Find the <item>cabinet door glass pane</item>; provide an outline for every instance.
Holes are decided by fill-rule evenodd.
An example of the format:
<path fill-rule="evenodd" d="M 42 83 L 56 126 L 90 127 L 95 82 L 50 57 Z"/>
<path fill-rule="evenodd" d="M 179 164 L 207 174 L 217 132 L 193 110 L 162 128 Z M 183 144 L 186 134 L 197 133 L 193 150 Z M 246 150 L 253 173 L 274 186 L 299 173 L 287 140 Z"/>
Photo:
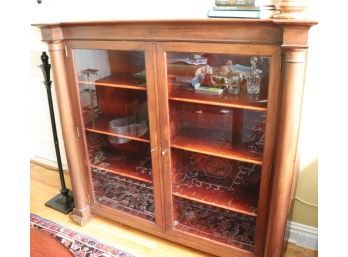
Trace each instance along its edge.
<path fill-rule="evenodd" d="M 150 138 L 148 116 L 146 78 L 144 52 L 140 51 L 129 51 L 86 49 L 73 49 L 74 62 L 78 80 L 81 112 L 83 119 L 88 156 L 95 202 L 154 222 L 155 217 L 151 157 L 150 152 Z"/>
<path fill-rule="evenodd" d="M 270 57 L 264 56 L 250 56 L 234 54 L 192 53 L 167 52 L 167 68 L 170 134 L 171 171 L 173 211 L 173 225 L 175 229 L 191 233 L 205 238 L 241 248 L 253 252 L 263 157 L 269 76 Z"/>

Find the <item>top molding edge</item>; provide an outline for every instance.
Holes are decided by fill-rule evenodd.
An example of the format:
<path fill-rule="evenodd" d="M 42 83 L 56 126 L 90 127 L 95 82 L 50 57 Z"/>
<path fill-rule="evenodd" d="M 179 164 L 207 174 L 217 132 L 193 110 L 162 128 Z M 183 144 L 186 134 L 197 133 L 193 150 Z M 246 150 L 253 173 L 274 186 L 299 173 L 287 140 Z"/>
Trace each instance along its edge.
<path fill-rule="evenodd" d="M 310 27 L 316 25 L 318 22 L 314 20 L 310 20 L 286 19 L 240 19 L 216 18 L 209 18 L 207 19 L 182 19 L 160 20 L 105 20 L 103 21 L 99 20 L 93 21 L 78 21 L 70 22 L 48 23 L 44 23 L 32 24 L 32 26 L 41 27 L 46 27 L 59 26 L 64 27 L 69 26 L 73 26 L 98 25 L 114 25 L 121 24 L 119 25 L 132 24 L 161 24 L 166 25 L 173 24 L 171 25 L 196 24 L 204 24 L 206 23 L 219 25 L 220 24 L 227 24 L 234 25 L 232 24 L 258 25 L 267 25 L 276 24 L 282 26 L 303 26 Z"/>

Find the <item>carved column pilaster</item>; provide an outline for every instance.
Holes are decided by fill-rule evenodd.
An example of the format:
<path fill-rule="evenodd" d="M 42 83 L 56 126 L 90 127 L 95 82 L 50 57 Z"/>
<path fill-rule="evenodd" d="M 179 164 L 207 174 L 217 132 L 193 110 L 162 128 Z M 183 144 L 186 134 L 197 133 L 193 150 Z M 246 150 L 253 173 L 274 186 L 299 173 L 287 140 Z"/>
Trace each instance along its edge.
<path fill-rule="evenodd" d="M 281 46 L 283 50 L 282 71 L 282 78 L 280 86 L 281 97 L 281 105 L 279 109 L 277 132 L 278 134 L 275 151 L 275 161 L 273 165 L 273 173 L 270 203 L 270 215 L 268 220 L 267 235 L 264 253 L 264 257 L 278 257 L 283 256 L 284 244 L 287 240 L 285 233 L 289 212 L 297 182 L 298 166 L 298 142 L 302 103 L 302 99 L 304 84 L 307 54 L 308 34 L 308 29 L 317 22 L 295 23 L 290 20 L 275 20 L 275 23 L 283 27 L 283 43 Z"/>
<path fill-rule="evenodd" d="M 42 32 L 43 40 L 47 42 L 52 65 L 55 89 L 57 97 L 63 136 L 72 186 L 74 196 L 75 206 L 71 214 L 71 218 L 78 224 L 83 225 L 90 219 L 91 215 L 88 198 L 88 193 L 85 186 L 86 180 L 84 162 L 79 140 L 83 139 L 77 136 L 76 125 L 73 114 L 73 107 L 69 90 L 68 79 L 65 62 L 66 62 L 65 45 L 62 36 L 61 30 L 57 27 L 49 27 L 46 29 L 42 27 Z"/>
<path fill-rule="evenodd" d="M 274 166 L 273 184 L 271 198 L 271 208 L 268 227 L 267 244 L 265 251 L 265 256 L 270 257 L 278 257 L 282 256 L 283 246 L 283 239 L 285 235 L 285 231 L 289 208 L 291 201 L 292 186 L 296 182 L 297 164 L 296 166 L 297 156 L 298 140 L 300 121 L 301 107 L 305 68 L 306 52 L 306 48 L 285 48 L 284 51 L 282 91 L 282 104 L 279 110 L 278 139 L 276 146 L 276 159 Z"/>

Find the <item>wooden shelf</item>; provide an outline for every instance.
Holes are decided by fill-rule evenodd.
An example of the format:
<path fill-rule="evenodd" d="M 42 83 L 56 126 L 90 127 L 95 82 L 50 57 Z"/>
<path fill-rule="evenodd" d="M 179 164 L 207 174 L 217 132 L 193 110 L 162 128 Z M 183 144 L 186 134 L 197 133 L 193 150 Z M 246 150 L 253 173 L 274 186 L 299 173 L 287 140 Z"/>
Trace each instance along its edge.
<path fill-rule="evenodd" d="M 108 167 L 104 167 L 103 165 L 98 165 L 90 164 L 92 168 L 95 168 L 103 170 L 125 177 L 149 183 L 152 183 L 152 176 L 147 173 L 142 174 L 137 171 L 135 165 L 131 165 L 130 162 L 123 162 L 125 163 L 120 163 L 116 165 L 112 164 Z"/>
<path fill-rule="evenodd" d="M 92 84 L 98 86 L 104 86 L 108 87 L 121 88 L 137 90 L 146 91 L 146 83 L 140 83 L 138 84 L 136 80 L 131 73 L 118 73 L 110 76 L 104 77 L 95 81 L 91 81 L 89 82 L 84 80 L 80 80 L 79 83 L 84 84 Z"/>
<path fill-rule="evenodd" d="M 267 111 L 267 96 L 262 96 L 261 94 L 257 101 L 252 99 L 248 98 L 247 94 L 241 92 L 240 94 L 234 95 L 230 94 L 226 91 L 220 96 L 213 95 L 209 95 L 198 93 L 196 93 L 192 90 L 179 89 L 175 89 L 170 92 L 169 97 L 170 100 L 184 102 L 202 104 L 235 108 L 250 110 L 259 111 Z"/>
<path fill-rule="evenodd" d="M 258 191 L 259 191 L 258 185 L 244 189 L 237 186 L 235 190 L 231 191 L 221 187 L 217 190 L 218 186 L 205 185 L 202 183 L 196 183 L 192 179 L 188 179 L 185 181 L 180 181 L 180 184 L 173 185 L 173 195 L 190 200 L 198 202 L 203 203 L 225 209 L 244 214 L 251 216 L 257 216 Z"/>
<path fill-rule="evenodd" d="M 114 149 L 110 147 L 109 148 L 101 146 L 101 143 L 89 144 L 89 159 L 91 167 L 100 169 L 122 176 L 134 179 L 145 182 L 152 183 L 152 167 L 150 154 L 148 155 L 144 154 L 141 150 L 137 151 L 130 151 Z M 137 149 L 137 144 L 128 143 L 132 148 Z"/>
<path fill-rule="evenodd" d="M 239 143 L 237 144 L 239 135 L 234 135 L 229 138 L 225 133 L 218 131 L 212 131 L 208 129 L 183 129 L 180 134 L 174 135 L 171 139 L 171 147 L 184 150 L 220 157 L 261 165 L 262 165 L 262 153 L 255 153 L 247 151 L 244 146 Z"/>
<path fill-rule="evenodd" d="M 143 136 L 139 137 L 131 136 L 112 132 L 108 127 L 108 122 L 116 118 L 114 117 L 116 116 L 105 114 L 99 114 L 99 116 L 93 120 L 95 121 L 93 122 L 88 122 L 85 126 L 85 130 L 96 133 L 118 137 L 148 143 L 150 142 L 149 131 L 144 134 Z"/>

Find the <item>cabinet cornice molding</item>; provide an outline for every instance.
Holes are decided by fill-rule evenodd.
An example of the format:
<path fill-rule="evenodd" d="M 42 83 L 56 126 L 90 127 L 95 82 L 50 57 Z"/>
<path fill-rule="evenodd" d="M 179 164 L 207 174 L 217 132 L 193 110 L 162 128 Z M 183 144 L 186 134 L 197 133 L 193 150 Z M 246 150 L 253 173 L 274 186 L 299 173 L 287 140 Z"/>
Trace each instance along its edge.
<path fill-rule="evenodd" d="M 41 28 L 42 40 L 49 43 L 52 42 L 60 41 L 64 39 L 63 34 L 62 27 L 59 25 L 47 25 L 49 24 L 42 26 L 38 26 Z"/>
<path fill-rule="evenodd" d="M 74 22 L 66 22 L 57 24 L 37 24 L 33 25 L 41 28 L 43 41 L 49 42 L 63 40 L 125 40 L 148 41 L 167 41 L 208 42 L 242 43 L 261 44 L 282 45 L 287 47 L 294 46 L 307 46 L 307 37 L 308 29 L 318 23 L 313 20 L 266 19 L 202 19 L 200 20 L 170 20 L 124 21 Z M 247 29 L 248 33 L 244 33 Z"/>
<path fill-rule="evenodd" d="M 293 27 L 285 26 L 283 29 L 283 42 L 281 46 L 284 48 L 308 48 L 308 32 L 310 28 L 311 27 L 303 26 L 304 27 L 300 26 Z"/>
<path fill-rule="evenodd" d="M 308 34 L 311 27 L 317 24 L 317 21 L 313 20 L 306 20 L 278 19 L 274 19 L 274 23 L 278 25 L 282 28 L 283 34 L 282 41 L 282 45 L 281 43 L 282 48 L 308 48 Z"/>

